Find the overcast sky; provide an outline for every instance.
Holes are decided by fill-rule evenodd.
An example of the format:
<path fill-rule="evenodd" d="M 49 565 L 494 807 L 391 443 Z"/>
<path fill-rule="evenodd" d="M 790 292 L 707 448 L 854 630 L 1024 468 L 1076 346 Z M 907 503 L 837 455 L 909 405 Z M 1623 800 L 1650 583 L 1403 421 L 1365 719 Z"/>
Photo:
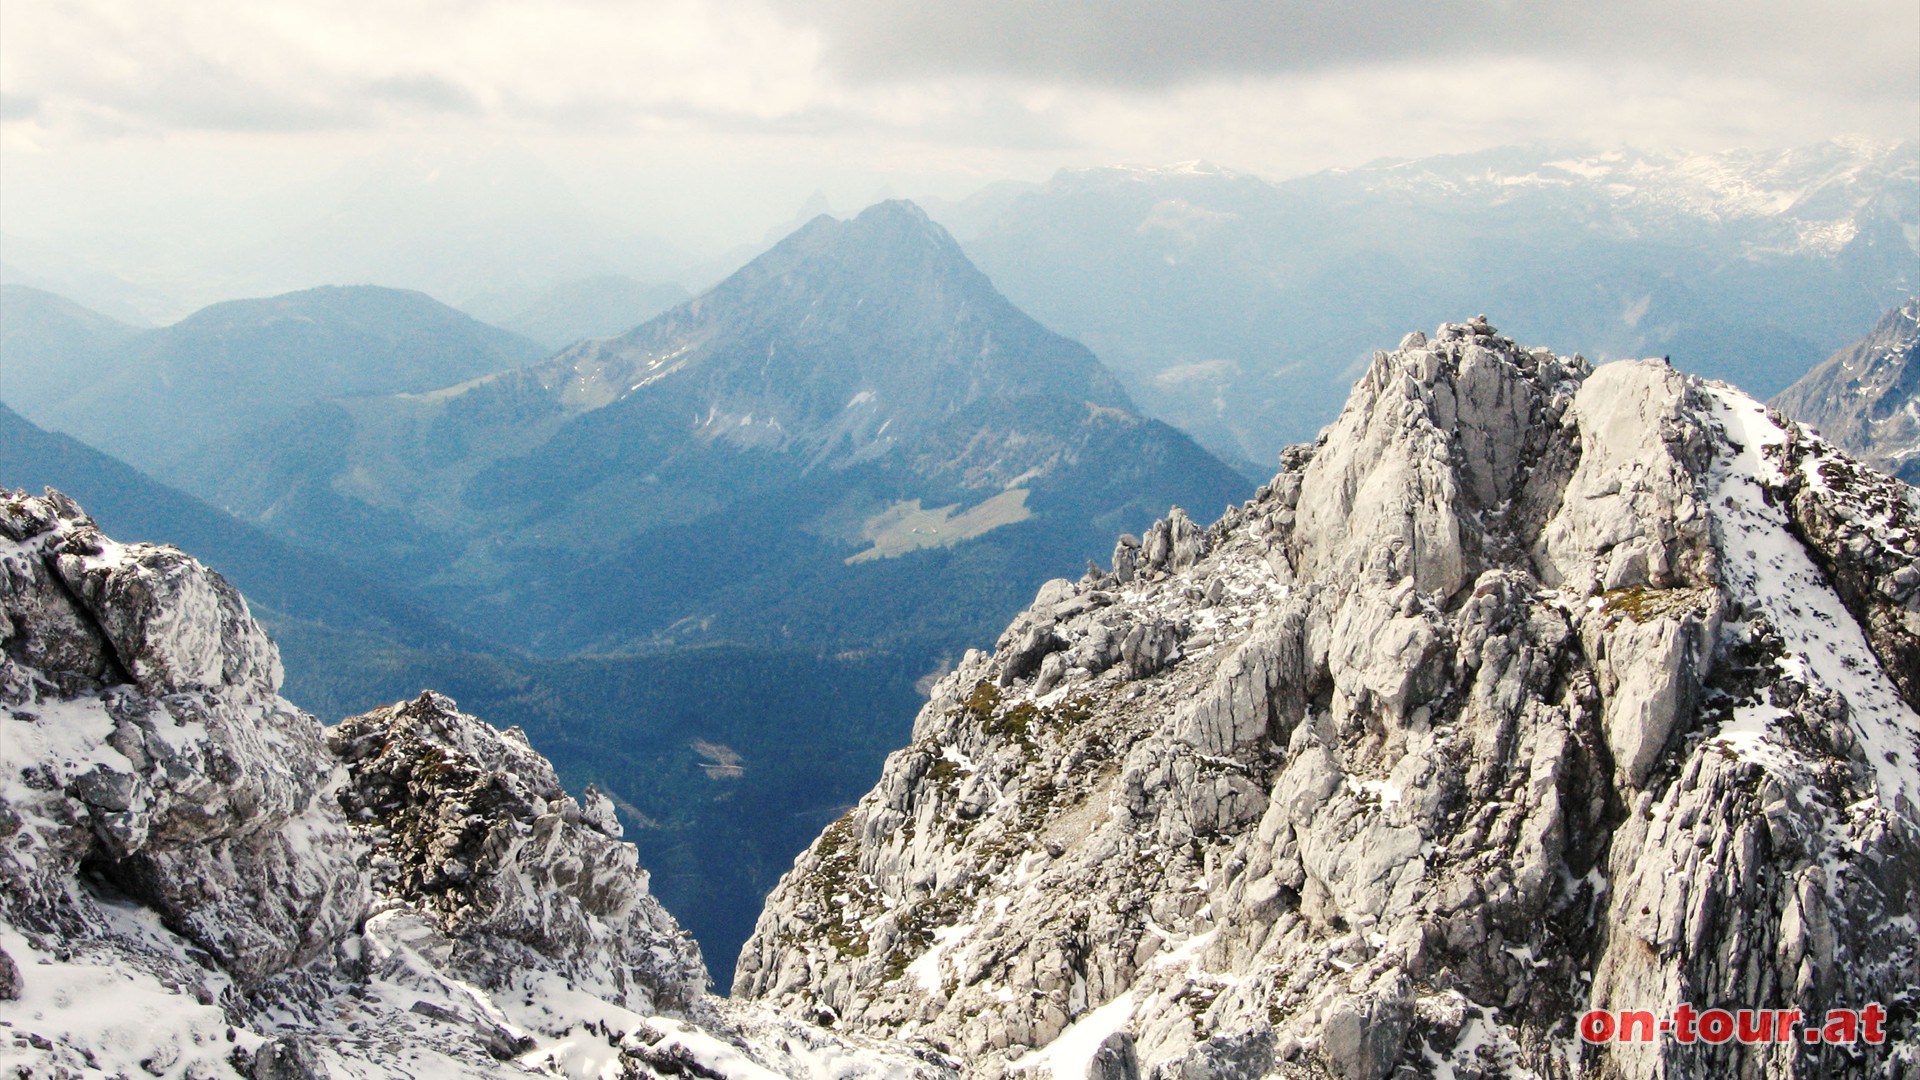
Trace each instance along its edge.
<path fill-rule="evenodd" d="M 1707 149 L 1787 146 L 1849 133 L 1893 141 L 1920 133 L 1920 7 L 1914 0 L 1585 0 L 1232 0 L 1056 2 L 1052 0 L 764 0 L 248 0 L 0 0 L 0 222 L 13 236 L 43 235 L 160 205 L 183 193 L 232 199 L 293 190 L 363 154 L 412 147 L 521 146 L 559 170 L 586 201 L 687 244 L 738 242 L 785 218 L 817 186 L 844 212 L 880 192 L 958 196 L 996 178 L 1043 178 L 1061 166 L 1205 159 L 1276 178 L 1386 156 L 1414 156 L 1532 140 Z"/>

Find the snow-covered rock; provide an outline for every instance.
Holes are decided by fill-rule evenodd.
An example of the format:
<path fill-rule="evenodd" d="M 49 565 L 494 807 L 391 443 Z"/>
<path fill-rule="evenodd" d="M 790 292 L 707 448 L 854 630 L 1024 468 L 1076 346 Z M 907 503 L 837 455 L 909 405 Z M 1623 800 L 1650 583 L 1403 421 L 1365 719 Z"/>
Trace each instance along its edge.
<path fill-rule="evenodd" d="M 278 652 L 224 579 L 173 548 L 112 543 L 69 499 L 50 491 L 43 499 L 7 492 L 0 506 L 0 985 L 0 1074 L 24 1077 L 133 1076 L 302 1080 L 331 1077 L 657 1077 L 934 1077 L 948 1073 L 943 1063 L 709 997 L 698 949 L 652 896 L 603 794 L 575 801 L 518 731 L 499 732 L 434 693 L 348 720 L 330 731 L 280 697 Z"/>
<path fill-rule="evenodd" d="M 425 692 L 420 698 L 346 720 L 326 733 L 329 744 L 349 767 L 350 778 L 339 794 L 351 825 L 372 849 L 366 865 L 377 893 L 389 902 L 403 902 L 446 938 L 447 965 L 480 984 L 519 969 L 538 968 L 563 975 L 577 988 L 638 1012 L 684 1011 L 707 992 L 707 977 L 696 945 L 649 894 L 647 873 L 638 867 L 636 852 L 564 792 L 549 762 L 532 750 L 517 728 L 503 733 L 461 712 L 444 696 Z"/>
<path fill-rule="evenodd" d="M 1542 1076 L 1660 1077 L 1902 1075 L 1920 1067 L 1910 1015 L 1885 1046 L 1581 1044 L 1574 1023 L 1589 1008 L 1669 1010 L 1680 1003 L 1803 1010 L 1909 1000 L 1920 979 L 1920 608 L 1920 498 L 1731 388 L 1684 376 L 1660 360 L 1589 366 L 1514 344 L 1477 318 L 1380 354 L 1318 443 L 1289 450 L 1274 481 L 1207 530 L 1189 533 L 1178 513 L 1078 583 L 1050 582 L 990 654 L 970 653 L 938 687 L 874 790 L 802 856 L 774 893 L 737 967 L 736 992 L 845 1031 L 891 1036 L 963 1059 L 969 1077 Z"/>

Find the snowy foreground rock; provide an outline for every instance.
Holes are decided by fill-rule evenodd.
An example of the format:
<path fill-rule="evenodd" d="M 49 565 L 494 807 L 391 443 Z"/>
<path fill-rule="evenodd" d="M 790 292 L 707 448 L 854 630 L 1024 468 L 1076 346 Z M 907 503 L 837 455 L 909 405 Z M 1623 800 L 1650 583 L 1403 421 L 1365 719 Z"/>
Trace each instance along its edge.
<path fill-rule="evenodd" d="M 499 732 L 431 694 L 326 729 L 279 697 L 280 659 L 239 595 L 219 576 L 172 548 L 112 543 L 63 495 L 6 496 L 0 515 L 0 935 L 0 1077 L 96 1076 L 292 1080 L 327 1077 L 935 1077 L 946 1070 L 818 1027 L 709 997 L 698 949 L 653 897 L 604 795 L 566 796 L 548 763 L 514 730 Z"/>
<path fill-rule="evenodd" d="M 1738 392 L 1649 361 L 1601 366 L 1517 346 L 1477 319 L 1380 354 L 1317 444 L 1289 449 L 1273 482 L 1205 530 L 1179 512 L 1115 549 L 1112 570 L 1049 583 L 988 654 L 972 653 L 938 687 L 876 788 L 820 838 L 777 888 L 740 960 L 735 992 L 840 1031 L 894 1037 L 962 1060 L 967 1077 L 1783 1077 L 1920 1076 L 1920 504 L 1913 489 L 1868 470 Z M 1587 1009 L 1797 1008 L 1810 1016 L 1878 1001 L 1894 1017 L 1886 1045 L 1582 1044 L 1575 1023 Z"/>
<path fill-rule="evenodd" d="M 326 728 L 279 697 L 280 660 L 237 592 L 173 548 L 114 544 L 62 495 L 0 502 L 0 1077 L 439 1077 L 978 1078 L 1905 1077 L 1920 1070 L 1920 498 L 1736 392 L 1646 361 L 1599 368 L 1513 345 L 1478 319 L 1381 354 L 1318 444 L 1290 449 L 1275 480 L 1208 529 L 1176 511 L 1079 582 L 1052 581 L 987 654 L 973 653 L 941 684 L 875 790 L 823 834 L 776 890 L 738 966 L 738 1002 L 710 997 L 697 948 L 655 900 L 604 794 L 571 798 L 519 731 L 497 731 L 432 693 Z M 1574 1025 L 1587 1009 L 1670 1011 L 1886 1006 L 1885 1045 L 1581 1043 Z"/>

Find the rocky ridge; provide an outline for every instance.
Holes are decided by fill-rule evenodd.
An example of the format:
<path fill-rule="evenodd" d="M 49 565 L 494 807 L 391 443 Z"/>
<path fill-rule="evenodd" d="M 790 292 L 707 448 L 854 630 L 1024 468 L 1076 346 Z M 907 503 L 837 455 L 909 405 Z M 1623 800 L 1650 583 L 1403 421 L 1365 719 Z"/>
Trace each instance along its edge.
<path fill-rule="evenodd" d="M 653 897 L 603 794 L 574 800 L 517 730 L 497 731 L 431 692 L 326 729 L 280 697 L 279 654 L 225 580 L 174 548 L 111 542 L 73 502 L 52 491 L 43 498 L 8 493 L 0 513 L 0 999 L 0 1071 L 24 1077 L 107 1075 L 282 1080 L 339 1077 L 937 1076 L 945 1067 L 710 997 L 698 949 Z"/>
<path fill-rule="evenodd" d="M 1915 1069 L 1920 854 L 1920 497 L 1736 391 L 1646 360 L 1600 367 L 1514 344 L 1478 318 L 1379 354 L 1319 442 L 1288 450 L 1272 483 L 1207 529 L 1176 511 L 1077 582 L 1050 581 L 988 654 L 972 652 L 936 690 L 874 790 L 820 838 L 776 889 L 739 963 L 735 991 L 840 1030 L 889 1035 L 963 1059 L 970 1077 L 1675 1077 L 1896 1076 Z M 1573 1025 L 1587 1008 L 1797 1007 L 1810 1016 L 1876 1000 L 1897 1019 L 1886 1046 L 1582 1044 Z"/>
<path fill-rule="evenodd" d="M 1868 336 L 1830 357 L 1772 400 L 1774 405 L 1791 416 L 1820 430 L 1823 435 L 1862 461 L 1910 483 L 1920 482 L 1920 297 L 1889 312 Z"/>

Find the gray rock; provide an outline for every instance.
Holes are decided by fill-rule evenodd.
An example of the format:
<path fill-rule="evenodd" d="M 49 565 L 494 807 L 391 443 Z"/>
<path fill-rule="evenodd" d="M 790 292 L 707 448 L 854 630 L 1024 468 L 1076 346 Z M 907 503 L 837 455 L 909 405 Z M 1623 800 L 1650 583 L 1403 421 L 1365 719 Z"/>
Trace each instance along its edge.
<path fill-rule="evenodd" d="M 1139 1067 L 1133 1037 L 1122 1030 L 1107 1036 L 1095 1051 L 1087 1070 L 1087 1080 L 1140 1080 Z"/>
<path fill-rule="evenodd" d="M 278 697 L 279 660 L 242 600 L 205 568 L 174 550 L 112 543 L 66 498 L 11 495 L 0 507 L 0 774 L 19 779 L 0 786 L 0 927 L 14 953 L 0 951 L 0 1001 L 20 998 L 22 970 L 59 991 L 35 996 L 33 1026 L 0 1053 L 22 1075 L 232 1076 L 300 1080 L 346 1075 L 525 1076 L 520 1057 L 587 1041 L 606 1045 L 633 1080 L 655 1074 L 625 1052 L 657 1020 L 679 1025 L 684 1071 L 732 1069 L 745 1060 L 780 1075 L 929 1078 L 949 1074 L 937 1056 L 925 1064 L 906 1051 L 807 1030 L 756 1008 L 710 999 L 697 949 L 652 897 L 604 793 L 573 801 L 521 732 L 498 732 L 433 694 L 348 721 L 332 732 Z M 139 1005 L 137 1019 L 101 1013 L 101 979 Z"/>
<path fill-rule="evenodd" d="M 1261 494 L 1205 531 L 1175 515 L 1116 547 L 1113 603 L 1081 611 L 1060 600 L 1016 617 L 997 655 L 971 655 L 936 690 L 874 792 L 799 860 L 772 895 L 735 975 L 740 995 L 874 1036 L 904 1031 L 958 1051 L 968 1077 L 994 1078 L 1105 1003 L 1131 1006 L 1123 1028 L 1142 1076 L 1282 1076 L 1521 1075 L 1560 1067 L 1571 1021 L 1590 1007 L 1666 1009 L 1678 1001 L 1763 1001 L 1817 1015 L 1829 1001 L 1896 999 L 1920 977 L 1920 947 L 1897 930 L 1920 905 L 1920 721 L 1907 672 L 1919 658 L 1920 500 L 1738 396 L 1654 362 L 1588 365 L 1512 344 L 1478 318 L 1379 355 L 1319 444 L 1290 453 Z M 1843 1065 L 1799 1043 L 1757 1051 L 1667 1042 L 1596 1047 L 1581 1068 L 1631 1078 L 1826 1075 Z M 1888 1044 L 1843 1066 L 1892 1076 L 1920 1067 L 1915 1049 Z M 1030 628 L 1046 623 L 1063 645 L 1037 665 L 1024 656 Z"/>
<path fill-rule="evenodd" d="M 1362 994 L 1340 999 L 1330 1009 L 1322 1024 L 1320 1051 L 1334 1075 L 1350 1080 L 1381 1080 L 1393 1073 L 1414 1020 L 1413 985 L 1402 972 L 1390 969 Z"/>
<path fill-rule="evenodd" d="M 555 971 L 602 998 L 644 1012 L 685 1010 L 705 993 L 707 978 L 697 947 L 651 895 L 633 847 L 590 824 L 578 803 L 564 793 L 550 764 L 526 745 L 459 711 L 450 699 L 428 692 L 415 699 L 344 721 L 327 732 L 328 743 L 347 764 L 348 781 L 337 796 L 347 818 L 372 849 L 373 887 L 381 896 L 404 902 L 423 913 L 452 943 L 449 964 L 483 985 L 523 969 Z"/>
<path fill-rule="evenodd" d="M 310 1038 L 296 1035 L 282 1035 L 267 1042 L 254 1052 L 247 1074 L 250 1080 L 327 1080 L 333 1074 L 326 1066 L 319 1051 Z"/>

